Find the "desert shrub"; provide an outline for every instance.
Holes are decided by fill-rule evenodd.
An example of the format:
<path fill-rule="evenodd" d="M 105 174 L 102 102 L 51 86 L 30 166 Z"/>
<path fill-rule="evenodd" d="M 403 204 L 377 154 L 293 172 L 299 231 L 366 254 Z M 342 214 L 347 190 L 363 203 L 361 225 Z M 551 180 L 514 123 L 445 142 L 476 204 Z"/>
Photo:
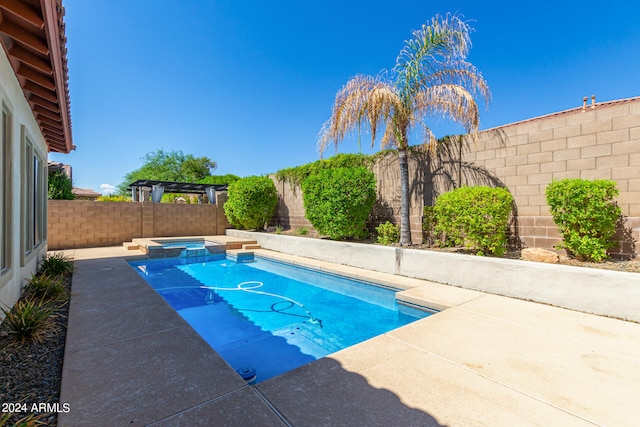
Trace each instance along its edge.
<path fill-rule="evenodd" d="M 614 197 L 619 194 L 615 182 L 608 180 L 600 180 L 566 179 L 553 182 L 546 187 L 546 196 L 554 222 L 558 227 L 564 240 L 556 248 L 566 249 L 569 254 L 580 260 L 600 262 L 607 258 L 607 250 L 614 245 L 612 238 L 616 230 L 616 224 L 621 213 L 619 206 L 614 202 Z"/>
<path fill-rule="evenodd" d="M 320 170 L 306 178 L 302 183 L 303 195 L 303 201 L 306 212 L 306 216 L 318 233 L 328 236 L 332 239 L 357 238 L 365 237 L 368 233 L 366 229 L 366 221 L 372 209 L 376 195 L 376 183 L 374 173 L 363 167 L 355 168 L 336 168 Z"/>
<path fill-rule="evenodd" d="M 57 173 L 48 176 L 48 199 L 55 200 L 71 200 L 76 199 L 72 191 L 73 188 L 72 181 L 65 173 L 61 172 L 55 172 Z"/>
<path fill-rule="evenodd" d="M 511 194 L 505 189 L 480 186 L 478 187 L 465 187 L 457 189 L 439 196 L 434 207 L 435 224 L 434 231 L 443 235 L 445 245 L 463 246 L 467 249 L 474 249 L 478 255 L 491 254 L 501 256 L 506 249 L 507 239 L 508 222 L 513 200 Z"/>
<path fill-rule="evenodd" d="M 238 228 L 249 229 L 264 229 L 270 219 L 274 214 L 278 200 L 277 192 L 273 181 L 267 177 L 251 176 L 236 181 L 230 184 L 228 188 L 228 199 L 224 205 L 225 213 L 231 224 Z"/>
<path fill-rule="evenodd" d="M 22 342 L 30 341 L 35 342 L 41 342 L 46 335 L 54 326 L 52 315 L 54 311 L 54 307 L 41 300 L 31 298 L 18 300 L 11 310 L 0 309 L 4 313 L 5 317 L 4 322 L 7 328 L 8 334 L 13 336 L 17 341 Z"/>
<path fill-rule="evenodd" d="M 66 293 L 66 284 L 61 280 L 61 276 L 53 277 L 43 274 L 39 274 L 31 278 L 27 284 L 26 290 L 32 297 L 47 301 L 53 301 L 58 300 L 64 297 Z"/>
<path fill-rule="evenodd" d="M 398 226 L 388 221 L 384 222 L 376 227 L 377 238 L 377 242 L 384 245 L 390 245 L 399 242 L 400 235 L 400 231 Z"/>
<path fill-rule="evenodd" d="M 52 276 L 70 276 L 73 272 L 73 262 L 70 258 L 59 252 L 53 252 L 44 254 L 39 265 L 38 271 L 40 275 Z"/>

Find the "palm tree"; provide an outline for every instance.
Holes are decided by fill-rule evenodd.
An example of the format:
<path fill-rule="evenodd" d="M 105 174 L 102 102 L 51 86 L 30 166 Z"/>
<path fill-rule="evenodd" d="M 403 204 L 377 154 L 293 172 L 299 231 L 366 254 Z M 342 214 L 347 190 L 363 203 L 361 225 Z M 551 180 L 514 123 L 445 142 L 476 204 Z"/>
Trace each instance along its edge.
<path fill-rule="evenodd" d="M 435 115 L 445 116 L 462 125 L 468 133 L 476 135 L 479 124 L 479 110 L 473 95 L 481 95 L 488 103 L 490 96 L 488 85 L 478 70 L 466 60 L 471 45 L 470 34 L 472 28 L 458 16 L 448 14 L 444 17 L 437 15 L 419 30 L 414 30 L 412 39 L 408 40 L 396 60 L 396 64 L 391 73 L 382 73 L 377 76 L 357 75 L 349 80 L 336 95 L 331 117 L 324 125 L 319 137 L 318 147 L 321 154 L 332 141 L 337 146 L 352 130 L 359 130 L 363 123 L 369 127 L 373 147 L 377 136 L 382 130 L 381 148 L 394 148 L 398 150 L 401 181 L 401 245 L 410 244 L 408 167 L 407 154 L 409 146 L 408 135 L 414 130 L 421 134 L 431 149 L 435 149 L 437 142 L 425 120 Z"/>

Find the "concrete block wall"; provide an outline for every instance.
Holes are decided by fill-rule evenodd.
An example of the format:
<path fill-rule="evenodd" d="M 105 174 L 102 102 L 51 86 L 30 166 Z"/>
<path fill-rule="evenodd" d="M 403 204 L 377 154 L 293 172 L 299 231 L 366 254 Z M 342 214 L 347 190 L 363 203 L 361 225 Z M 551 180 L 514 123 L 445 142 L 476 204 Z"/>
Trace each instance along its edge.
<path fill-rule="evenodd" d="M 48 246 L 50 250 L 118 245 L 140 237 L 163 237 L 222 234 L 229 225 L 221 205 L 195 205 L 140 203 L 117 203 L 74 200 L 48 200 Z"/>
<path fill-rule="evenodd" d="M 433 204 L 438 195 L 461 186 L 485 185 L 490 186 L 506 186 L 514 197 L 517 210 L 514 217 L 513 229 L 522 246 L 552 249 L 562 239 L 550 215 L 545 196 L 546 186 L 553 181 L 567 178 L 608 179 L 616 181 L 620 194 L 616 199 L 622 210 L 624 221 L 620 225 L 617 237 L 619 244 L 611 253 L 627 256 L 636 255 L 640 249 L 640 204 L 640 97 L 591 105 L 482 131 L 475 140 L 469 137 L 451 140 L 434 153 L 420 147 L 413 147 L 409 159 L 412 242 L 419 243 L 421 239 L 422 206 Z M 373 168 L 377 178 L 378 201 L 373 214 L 381 223 L 388 219 L 400 224 L 400 189 L 398 159 L 394 153 L 380 159 Z M 276 221 L 285 225 L 312 227 L 304 216 L 301 190 L 292 188 L 288 183 L 276 182 L 280 198 Z"/>
<path fill-rule="evenodd" d="M 637 251 L 635 244 L 640 238 L 640 98 L 595 104 L 595 108 L 580 108 L 483 131 L 476 143 L 466 140 L 462 161 L 476 165 L 493 175 L 508 188 L 514 197 L 517 208 L 517 224 L 519 236 L 525 246 L 551 248 L 562 240 L 550 215 L 545 195 L 546 186 L 553 181 L 568 178 L 597 179 L 610 179 L 615 181 L 621 194 L 616 198 L 626 222 L 620 226 L 617 238 L 620 245 L 611 252 L 624 255 L 630 255 Z"/>
<path fill-rule="evenodd" d="M 305 211 L 302 194 L 302 189 L 298 186 L 293 185 L 285 181 L 278 181 L 274 174 L 269 177 L 273 180 L 278 192 L 278 203 L 275 217 L 272 222 L 285 228 L 295 230 L 303 227 L 309 230 L 315 230 L 310 222 L 305 216 Z"/>

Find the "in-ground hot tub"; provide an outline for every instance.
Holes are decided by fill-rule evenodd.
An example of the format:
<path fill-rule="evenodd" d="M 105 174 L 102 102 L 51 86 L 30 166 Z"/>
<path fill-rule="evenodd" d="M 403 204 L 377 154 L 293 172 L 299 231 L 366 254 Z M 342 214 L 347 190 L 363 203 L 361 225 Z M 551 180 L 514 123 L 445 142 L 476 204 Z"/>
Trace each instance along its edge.
<path fill-rule="evenodd" d="M 153 239 L 145 242 L 144 247 L 149 258 L 195 257 L 214 254 L 225 253 L 225 245 L 220 243 L 210 241 L 203 238 L 195 238 L 183 239 L 178 238 L 174 239 L 167 238 L 163 239 Z"/>

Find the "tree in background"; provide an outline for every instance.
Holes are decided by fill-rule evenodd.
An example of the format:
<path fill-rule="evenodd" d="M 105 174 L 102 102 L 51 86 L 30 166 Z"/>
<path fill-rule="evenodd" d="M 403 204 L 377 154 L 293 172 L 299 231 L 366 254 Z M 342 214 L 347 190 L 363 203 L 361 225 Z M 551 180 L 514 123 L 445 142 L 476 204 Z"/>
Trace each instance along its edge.
<path fill-rule="evenodd" d="M 480 72 L 466 60 L 471 44 L 470 37 L 471 27 L 454 14 L 444 17 L 436 16 L 419 30 L 413 31 L 413 38 L 405 42 L 405 46 L 397 58 L 395 67 L 390 74 L 382 74 L 378 76 L 358 75 L 349 80 L 336 96 L 331 117 L 325 124 L 319 137 L 318 146 L 321 154 L 332 141 L 337 145 L 353 130 L 359 130 L 363 123 L 369 126 L 373 147 L 379 128 L 383 128 L 381 147 L 398 149 L 401 180 L 401 244 L 410 244 L 408 165 L 407 154 L 409 146 L 409 133 L 415 128 L 423 134 L 425 141 L 435 150 L 437 142 L 425 120 L 434 115 L 446 116 L 465 127 L 466 131 L 476 134 L 479 124 L 479 114 L 474 95 L 481 95 L 488 102 L 490 95 L 488 86 Z"/>
<path fill-rule="evenodd" d="M 71 200 L 76 199 L 72 191 L 73 188 L 72 181 L 65 173 L 61 172 L 55 172 L 57 173 L 48 176 L 48 199 L 55 200 Z"/>
<path fill-rule="evenodd" d="M 160 149 L 154 152 L 148 153 L 142 158 L 143 164 L 140 168 L 128 173 L 124 177 L 123 182 L 119 184 L 117 190 L 118 194 L 123 195 L 129 194 L 129 184 L 138 180 L 151 180 L 181 182 L 190 182 L 194 183 L 210 175 L 217 167 L 216 162 L 206 157 L 201 157 L 197 158 L 190 154 L 184 154 L 181 150 L 173 151 L 166 151 Z"/>

